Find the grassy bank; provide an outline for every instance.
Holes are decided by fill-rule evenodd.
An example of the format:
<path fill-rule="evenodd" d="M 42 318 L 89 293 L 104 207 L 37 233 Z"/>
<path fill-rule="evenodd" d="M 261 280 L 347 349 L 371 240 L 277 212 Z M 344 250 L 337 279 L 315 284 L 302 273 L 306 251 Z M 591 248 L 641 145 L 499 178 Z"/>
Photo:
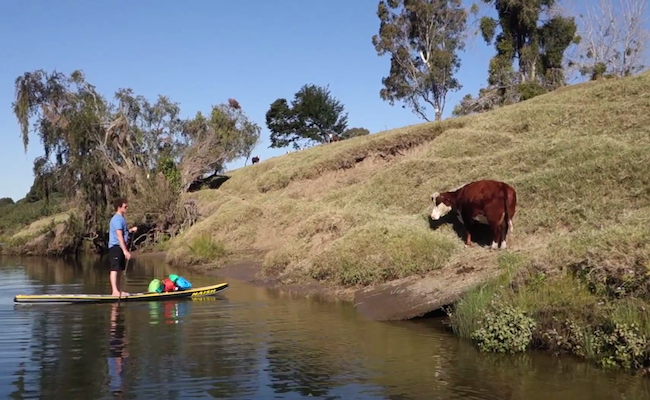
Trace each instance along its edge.
<path fill-rule="evenodd" d="M 566 272 L 558 271 L 553 273 L 532 267 L 529 261 L 520 255 L 504 254 L 498 258 L 504 272 L 502 276 L 466 294 L 449 312 L 451 326 L 456 334 L 475 343 L 482 351 L 511 353 L 520 352 L 530 349 L 544 349 L 559 355 L 567 354 L 595 362 L 603 366 L 648 372 L 650 365 L 650 317 L 648 313 L 650 280 L 645 266 L 633 266 L 626 272 L 627 276 L 620 276 L 592 267 L 573 265 Z"/>
<path fill-rule="evenodd" d="M 199 241 L 208 241 L 219 248 L 218 254 L 225 257 L 252 250 L 265 253 L 265 274 L 292 281 L 317 279 L 339 285 L 368 285 L 439 268 L 466 254 L 456 232 L 447 224 L 431 230 L 429 218 L 431 192 L 451 188 L 475 179 L 492 178 L 507 181 L 517 189 L 519 202 L 511 244 L 512 251 L 524 253 L 553 268 L 585 260 L 604 264 L 628 263 L 631 256 L 620 248 L 631 249 L 641 258 L 646 255 L 644 223 L 650 216 L 650 193 L 648 116 L 645 110 L 650 103 L 650 74 L 630 78 L 577 85 L 512 106 L 484 114 L 412 126 L 303 150 L 236 170 L 219 189 L 200 191 L 189 195 L 198 200 L 204 219 L 168 245 L 169 260 L 180 263 L 206 258 L 191 250 L 200 248 Z M 487 260 L 496 265 L 496 254 Z"/>
<path fill-rule="evenodd" d="M 516 348 L 545 347 L 555 351 L 566 351 L 609 364 L 638 367 L 647 362 L 648 324 L 644 312 L 648 300 L 638 288 L 631 292 L 629 285 L 644 287 L 650 256 L 647 223 L 650 218 L 650 134 L 650 117 L 646 111 L 650 103 L 650 74 L 578 85 L 492 112 L 434 123 L 421 124 L 297 152 L 234 171 L 230 179 L 218 189 L 194 193 L 206 218 L 168 245 L 168 259 L 178 263 L 199 260 L 218 266 L 230 257 L 252 250 L 264 253 L 264 275 L 289 283 L 317 281 L 334 286 L 361 287 L 462 264 L 519 271 L 501 276 L 501 282 L 468 294 L 454 312 L 454 327 L 460 336 L 474 337 L 484 349 L 498 350 L 489 343 L 490 329 L 503 323 L 501 311 L 512 305 L 512 319 L 524 312 L 532 320 L 519 319 L 523 327 L 529 321 L 530 337 L 517 345 L 499 339 L 501 347 Z M 457 233 L 448 224 L 432 230 L 428 217 L 431 193 L 482 178 L 505 180 L 516 188 L 520 201 L 508 252 L 490 252 L 486 249 L 464 249 Z M 478 319 L 492 309 L 495 321 Z M 221 258 L 205 257 L 205 248 L 217 249 L 206 252 Z M 517 276 L 518 285 L 508 283 L 511 276 Z"/>
<path fill-rule="evenodd" d="M 68 213 L 63 211 L 69 208 L 68 204 L 60 195 L 53 195 L 48 203 L 45 199 L 32 202 L 28 202 L 24 200 L 18 201 L 14 203 L 5 203 L 0 206 L 0 242 L 3 248 L 19 252 L 19 248 L 28 241 L 51 230 L 58 224 L 64 222 L 68 217 Z"/>
<path fill-rule="evenodd" d="M 645 311 L 649 305 L 648 289 L 650 197 L 650 114 L 650 74 L 577 85 L 484 114 L 415 125 L 316 147 L 267 160 L 229 173 L 230 178 L 217 189 L 205 189 L 188 195 L 199 203 L 200 221 L 164 245 L 170 263 L 215 268 L 247 255 L 261 255 L 264 277 L 289 284 L 317 282 L 335 288 L 360 288 L 410 276 L 440 276 L 451 284 L 478 269 L 504 272 L 498 280 L 466 294 L 452 313 L 454 328 L 462 337 L 473 338 L 484 350 L 514 350 L 540 346 L 556 351 L 566 351 L 609 364 L 638 367 L 647 362 L 649 327 Z M 431 194 L 484 177 L 506 181 L 518 191 L 518 208 L 507 251 L 496 252 L 476 246 L 467 250 L 450 223 L 434 228 L 429 218 Z M 524 340 L 514 341 L 514 332 L 502 339 L 494 330 L 512 323 L 524 331 Z"/>

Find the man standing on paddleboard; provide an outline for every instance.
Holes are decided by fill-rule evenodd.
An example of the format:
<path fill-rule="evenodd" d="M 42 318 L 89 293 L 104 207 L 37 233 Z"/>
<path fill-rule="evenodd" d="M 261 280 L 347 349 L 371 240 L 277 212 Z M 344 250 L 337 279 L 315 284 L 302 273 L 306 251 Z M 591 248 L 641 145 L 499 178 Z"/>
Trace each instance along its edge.
<path fill-rule="evenodd" d="M 128 229 L 126 221 L 124 217 L 128 207 L 126 199 L 122 198 L 118 198 L 113 203 L 115 212 L 109 223 L 109 232 L 108 253 L 110 261 L 110 275 L 109 275 L 113 296 L 128 296 L 129 294 L 121 291 L 122 271 L 124 271 L 126 266 L 126 260 L 130 260 L 131 256 L 126 244 L 128 241 L 129 233 L 134 232 L 138 229 L 135 226 Z"/>

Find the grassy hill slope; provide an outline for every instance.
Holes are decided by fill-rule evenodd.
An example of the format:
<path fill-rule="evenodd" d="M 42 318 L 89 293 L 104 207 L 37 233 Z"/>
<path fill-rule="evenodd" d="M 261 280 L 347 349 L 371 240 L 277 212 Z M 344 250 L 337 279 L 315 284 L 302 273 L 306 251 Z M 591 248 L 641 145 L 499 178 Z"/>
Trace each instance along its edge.
<path fill-rule="evenodd" d="M 645 311 L 650 301 L 650 112 L 650 72 L 633 77 L 575 85 L 493 112 L 412 126 L 308 149 L 236 170 L 219 189 L 194 192 L 205 218 L 169 244 L 168 259 L 178 263 L 211 263 L 252 250 L 262 252 L 264 259 L 263 274 L 290 284 L 317 281 L 339 288 L 381 287 L 384 282 L 402 278 L 436 284 L 434 289 L 425 294 L 420 283 L 408 290 L 426 296 L 449 287 L 459 299 L 451 313 L 453 329 L 460 335 L 475 340 L 482 349 L 490 351 L 518 351 L 535 346 L 598 360 L 601 364 L 637 368 L 650 366 L 650 319 Z M 494 251 L 475 245 L 467 250 L 451 223 L 432 229 L 430 194 L 486 177 L 506 181 L 518 191 L 518 208 L 507 251 Z M 383 304 L 389 305 L 397 295 L 393 293 Z"/>
<path fill-rule="evenodd" d="M 648 131 L 650 96 L 650 74 L 625 79 L 578 85 L 486 114 L 412 126 L 308 149 L 237 170 L 219 189 L 194 193 L 207 217 L 170 245 L 169 257 L 172 261 L 199 262 L 214 254 L 252 250 L 265 251 L 265 274 L 293 281 L 316 279 L 346 286 L 368 285 L 437 269 L 468 252 L 450 225 L 432 231 L 428 218 L 431 192 L 453 188 L 469 181 L 486 178 L 503 180 L 516 187 L 519 201 L 512 237 L 508 242 L 511 250 L 558 267 L 586 259 L 609 263 L 626 263 L 648 254 L 646 221 L 650 214 L 650 137 Z"/>

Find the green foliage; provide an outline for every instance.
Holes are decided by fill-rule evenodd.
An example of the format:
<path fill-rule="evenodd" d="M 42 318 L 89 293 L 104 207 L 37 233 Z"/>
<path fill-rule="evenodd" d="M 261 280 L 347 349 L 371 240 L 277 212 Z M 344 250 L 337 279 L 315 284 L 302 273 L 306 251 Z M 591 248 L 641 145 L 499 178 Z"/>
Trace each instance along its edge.
<path fill-rule="evenodd" d="M 15 204 L 12 198 L 8 197 L 4 197 L 6 198 L 0 198 L 0 208 L 5 207 L 3 206 L 11 205 Z"/>
<path fill-rule="evenodd" d="M 69 198 L 75 197 L 81 204 L 84 232 L 79 234 L 95 237 L 105 230 L 106 218 L 112 213 L 110 202 L 117 196 L 153 198 L 165 192 L 165 201 L 140 203 L 139 214 L 160 216 L 154 225 L 167 228 L 180 226 L 168 210 L 181 209 L 172 203 L 178 201 L 180 192 L 187 189 L 195 179 L 206 173 L 221 169 L 225 163 L 249 153 L 258 142 L 261 128 L 248 119 L 236 100 L 229 99 L 227 104 L 215 105 L 208 120 L 199 114 L 196 118 L 184 121 L 180 119 L 180 106 L 164 96 L 159 96 L 154 103 L 134 93 L 131 89 L 121 89 L 116 92 L 112 102 L 100 95 L 79 70 L 68 76 L 58 72 L 48 73 L 38 69 L 18 77 L 15 82 L 16 97 L 12 107 L 21 129 L 25 151 L 29 143 L 30 125 L 40 139 L 45 154 L 34 161 L 35 180 L 26 201 L 37 201 L 58 192 Z M 162 171 L 169 183 L 151 179 L 151 172 Z M 155 209 L 153 204 L 164 205 L 165 209 Z"/>
<path fill-rule="evenodd" d="M 236 100 L 230 98 L 228 103 L 212 107 L 210 115 L 206 118 L 201 112 L 197 113 L 194 119 L 186 121 L 183 132 L 185 150 L 181 159 L 180 172 L 183 191 L 187 191 L 194 181 L 208 173 L 220 172 L 225 164 L 238 158 L 248 156 L 259 141 L 261 131 L 261 127 L 250 120 Z"/>
<path fill-rule="evenodd" d="M 502 257 L 506 273 L 496 279 L 467 293 L 455 306 L 450 318 L 454 332 L 463 337 L 473 339 L 482 350 L 500 352 L 523 351 L 528 346 L 546 349 L 556 354 L 567 353 L 591 360 L 602 366 L 629 369 L 642 369 L 650 366 L 650 318 L 647 313 L 647 300 L 638 299 L 645 294 L 643 278 L 639 277 L 637 282 L 623 291 L 621 287 L 627 285 L 615 274 L 599 267 L 598 271 L 581 269 L 572 276 L 568 274 L 550 278 L 530 265 L 520 265 L 524 261 Z M 632 275 L 647 275 L 637 271 Z M 530 330 L 532 320 L 535 327 Z M 526 339 L 522 338 L 521 331 L 525 334 Z"/>
<path fill-rule="evenodd" d="M 539 84 L 535 82 L 526 82 L 518 85 L 516 89 L 520 96 L 521 101 L 524 101 L 533 98 L 542 94 L 547 93 L 546 88 Z"/>
<path fill-rule="evenodd" d="M 160 159 L 157 168 L 165 177 L 169 182 L 170 186 L 173 191 L 179 191 L 181 187 L 181 175 L 177 165 L 171 157 L 165 157 Z"/>
<path fill-rule="evenodd" d="M 561 324 L 554 315 L 551 327 L 544 329 L 540 337 L 547 343 L 546 346 L 558 354 L 561 351 L 576 355 L 582 357 L 586 357 L 592 354 L 593 348 L 586 342 L 590 332 L 584 327 L 580 325 L 576 322 L 568 318 L 561 322 Z"/>
<path fill-rule="evenodd" d="M 379 56 L 391 54 L 390 74 L 382 79 L 383 87 L 380 92 L 380 97 L 392 105 L 399 100 L 405 102 L 415 114 L 428 121 L 425 102 L 434 108 L 435 120 L 440 120 L 444 109 L 448 92 L 459 90 L 462 86 L 454 76 L 461 66 L 457 52 L 464 49 L 464 33 L 467 16 L 460 0 L 380 0 L 377 13 L 380 20 L 379 34 L 372 37 L 372 42 Z"/>
<path fill-rule="evenodd" d="M 539 63 L 540 71 L 543 75 L 543 80 L 547 83 L 550 88 L 556 88 L 563 85 L 565 80 L 563 70 L 564 53 L 575 40 L 576 36 L 577 26 L 573 17 L 569 18 L 560 16 L 556 16 L 546 21 L 536 32 L 540 49 Z"/>
<path fill-rule="evenodd" d="M 285 98 L 278 98 L 272 103 L 266 114 L 266 123 L 270 132 L 271 148 L 281 148 L 293 144 L 294 149 L 300 149 L 302 140 L 308 143 L 323 143 L 327 142 L 331 133 L 341 136 L 347 127 L 348 115 L 344 110 L 343 104 L 331 95 L 329 87 L 323 87 L 312 84 L 306 84 L 295 94 L 290 106 Z"/>
<path fill-rule="evenodd" d="M 13 233 L 39 219 L 58 213 L 62 211 L 62 200 L 60 195 L 55 195 L 49 203 L 45 200 L 41 200 L 34 202 L 28 202 L 24 200 L 11 204 L 5 204 L 0 207 L 0 234 L 8 234 Z"/>
<path fill-rule="evenodd" d="M 602 366 L 611 367 L 620 367 L 626 369 L 637 369 L 644 366 L 650 360 L 649 356 L 650 344 L 646 335 L 642 334 L 639 328 L 636 324 L 620 324 L 616 323 L 596 330 L 594 337 L 594 347 L 596 348 L 600 358 L 599 362 Z"/>
<path fill-rule="evenodd" d="M 525 351 L 531 343 L 534 329 L 536 325 L 535 321 L 529 317 L 520 309 L 499 301 L 493 301 L 486 312 L 484 317 L 481 322 L 482 327 L 473 332 L 472 338 L 477 344 L 480 350 L 490 352 L 512 353 Z"/>
<path fill-rule="evenodd" d="M 608 368 L 639 369 L 650 365 L 650 342 L 648 337 L 636 322 L 626 323 L 616 322 L 608 319 L 595 326 L 589 327 L 567 318 L 559 328 L 554 327 L 546 329 L 542 336 L 546 341 L 549 348 L 556 349 L 594 360 L 601 366 Z"/>
<path fill-rule="evenodd" d="M 496 53 L 489 63 L 488 70 L 488 87 L 480 89 L 478 97 L 465 96 L 451 114 L 458 116 L 487 111 L 497 107 L 524 101 L 557 88 L 565 84 L 565 73 L 563 63 L 566 51 L 570 45 L 578 41 L 577 26 L 573 18 L 550 13 L 555 6 L 556 0 L 481 0 L 492 7 L 497 11 L 497 19 L 485 16 L 480 19 L 480 33 L 487 44 L 494 44 Z M 478 7 L 472 7 L 472 13 L 478 13 Z M 517 59 L 517 71 L 512 63 Z"/>

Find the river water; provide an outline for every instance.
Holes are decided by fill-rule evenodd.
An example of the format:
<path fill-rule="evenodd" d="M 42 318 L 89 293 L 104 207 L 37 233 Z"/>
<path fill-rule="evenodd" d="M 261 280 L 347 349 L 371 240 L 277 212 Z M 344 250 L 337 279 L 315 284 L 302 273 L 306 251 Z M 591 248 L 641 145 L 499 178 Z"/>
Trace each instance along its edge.
<path fill-rule="evenodd" d="M 441 320 L 431 319 L 393 323 L 367 321 L 349 305 L 278 294 L 274 291 L 231 280 L 229 289 L 216 299 L 91 305 L 14 305 L 13 296 L 22 293 L 105 293 L 109 290 L 108 274 L 96 259 L 79 262 L 34 258 L 4 258 L 0 259 L 0 389 L 0 398 L 101 399 L 121 398 L 158 399 L 222 398 L 227 399 L 552 399 L 557 400 L 650 399 L 650 379 L 599 369 L 584 362 L 537 353 L 515 356 L 482 354 L 444 329 Z M 176 273 L 185 277 L 196 286 L 212 284 L 225 279 L 172 269 L 157 260 L 133 260 L 127 274 L 129 292 L 145 290 L 150 280 Z"/>

